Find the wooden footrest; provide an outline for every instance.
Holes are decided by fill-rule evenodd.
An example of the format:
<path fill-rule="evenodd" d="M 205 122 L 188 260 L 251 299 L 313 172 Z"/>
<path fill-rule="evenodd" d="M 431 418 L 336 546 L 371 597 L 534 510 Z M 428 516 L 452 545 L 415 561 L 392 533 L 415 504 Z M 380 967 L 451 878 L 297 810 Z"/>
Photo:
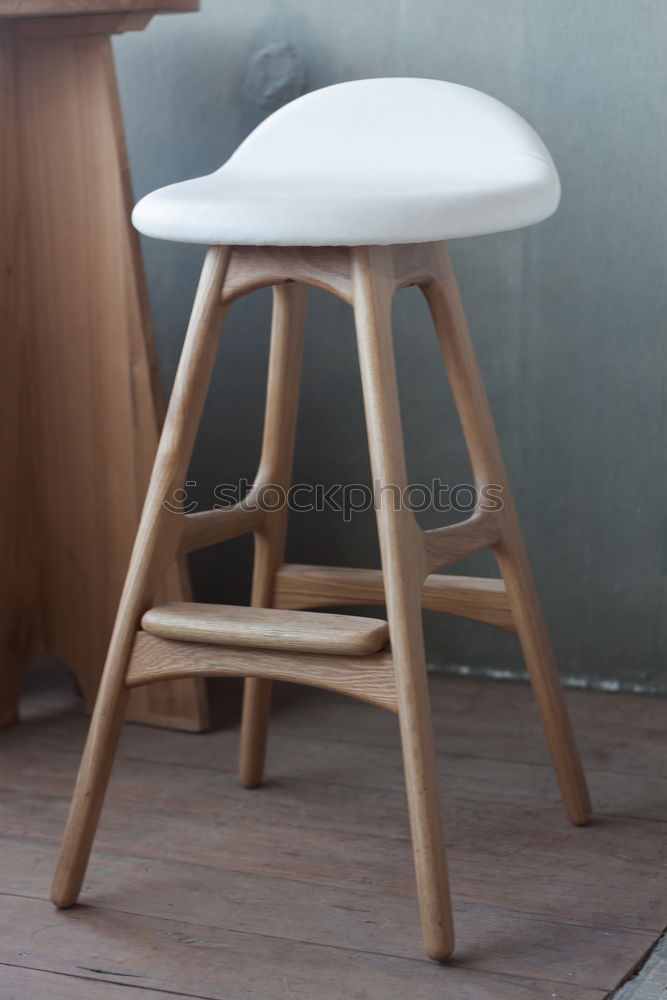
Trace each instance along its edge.
<path fill-rule="evenodd" d="M 356 617 L 345 615 L 194 603 L 170 603 L 150 610 L 144 614 L 141 625 L 145 632 L 166 639 L 206 643 L 217 645 L 236 646 L 304 652 L 327 653 L 345 655 L 365 655 L 375 653 L 388 644 L 388 624 L 380 619 Z"/>

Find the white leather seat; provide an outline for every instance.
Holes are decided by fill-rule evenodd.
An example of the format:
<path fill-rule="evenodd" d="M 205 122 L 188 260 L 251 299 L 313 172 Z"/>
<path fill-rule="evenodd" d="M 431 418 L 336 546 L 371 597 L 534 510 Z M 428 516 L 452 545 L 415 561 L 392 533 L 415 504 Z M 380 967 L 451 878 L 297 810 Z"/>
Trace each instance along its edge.
<path fill-rule="evenodd" d="M 517 114 L 495 99 L 462 85 L 427 79 L 391 78 L 349 82 L 314 91 L 281 108 L 258 126 L 221 168 L 213 174 L 171 185 L 149 194 L 138 203 L 133 214 L 134 225 L 145 235 L 172 240 L 206 244 L 295 245 L 367 245 L 426 242 L 517 229 L 540 221 L 555 212 L 560 196 L 559 177 L 546 147 L 530 126 Z"/>

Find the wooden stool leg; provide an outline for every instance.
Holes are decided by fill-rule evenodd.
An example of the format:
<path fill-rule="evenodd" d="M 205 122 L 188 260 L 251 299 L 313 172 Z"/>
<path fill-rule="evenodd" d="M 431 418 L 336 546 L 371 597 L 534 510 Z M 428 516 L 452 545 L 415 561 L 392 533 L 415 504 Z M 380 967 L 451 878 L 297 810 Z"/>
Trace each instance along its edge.
<path fill-rule="evenodd" d="M 438 260 L 436 281 L 424 289 L 432 314 L 462 425 L 477 485 L 496 484 L 501 485 L 503 506 L 499 514 L 502 539 L 495 552 L 506 586 L 514 619 L 541 719 L 566 808 L 572 821 L 580 826 L 590 819 L 590 802 L 585 779 L 562 690 L 555 658 L 527 557 L 482 378 L 478 366 L 456 281 L 446 247 L 442 245 L 437 248 Z"/>
<path fill-rule="evenodd" d="M 164 503 L 182 486 L 200 418 L 218 345 L 222 316 L 220 293 L 229 255 L 229 248 L 213 247 L 208 251 L 201 277 L 134 547 L 71 805 L 52 887 L 51 899 L 58 907 L 68 907 L 76 902 L 85 873 L 121 729 L 128 693 L 124 681 L 137 627 L 166 569 L 175 558 L 182 527 L 182 516 L 165 508 Z"/>
<path fill-rule="evenodd" d="M 261 482 L 272 484 L 287 492 L 291 481 L 303 344 L 307 287 L 294 283 L 273 286 L 274 300 L 263 441 L 259 475 Z M 272 681 L 248 677 L 245 681 L 239 764 L 239 782 L 247 788 L 258 786 L 263 776 L 270 711 Z M 275 575 L 284 559 L 288 509 L 284 506 L 267 517 L 263 528 L 255 533 L 255 557 L 251 603 L 257 607 L 272 607 Z"/>
<path fill-rule="evenodd" d="M 422 534 L 410 510 L 395 502 L 392 494 L 405 489 L 407 482 L 391 329 L 391 302 L 394 286 L 391 251 L 386 248 L 360 248 L 352 251 L 353 289 L 360 365 L 373 478 L 377 487 L 387 492 L 380 498 L 376 494 L 377 514 L 392 651 L 394 660 L 407 795 L 424 942 L 427 953 L 435 960 L 444 960 L 452 953 L 454 938 L 445 849 L 437 783 L 437 774 L 422 629 L 421 588 L 425 573 Z"/>

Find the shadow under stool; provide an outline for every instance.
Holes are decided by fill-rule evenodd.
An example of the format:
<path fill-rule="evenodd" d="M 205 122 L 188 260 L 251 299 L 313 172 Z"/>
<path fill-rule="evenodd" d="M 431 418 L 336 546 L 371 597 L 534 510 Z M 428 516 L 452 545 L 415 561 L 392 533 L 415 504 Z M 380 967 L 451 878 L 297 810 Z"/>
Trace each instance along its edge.
<path fill-rule="evenodd" d="M 263 773 L 272 679 L 316 685 L 367 701 L 398 714 L 424 945 L 429 956 L 442 961 L 451 954 L 454 939 L 430 710 L 421 613 L 423 606 L 475 618 L 517 632 L 568 815 L 575 824 L 587 823 L 591 807 L 554 660 L 445 240 L 522 227 L 546 218 L 558 207 L 560 184 L 548 151 L 530 127 L 506 106 L 475 90 L 439 81 L 396 78 L 353 82 L 326 88 L 292 102 L 261 124 L 218 172 L 155 191 L 137 204 L 132 221 L 145 235 L 207 245 L 208 249 L 139 528 L 67 824 L 51 896 L 58 907 L 72 906 L 79 894 L 104 797 L 130 689 L 172 677 L 246 676 L 239 777 L 248 788 L 259 784 Z M 322 288 L 353 306 L 373 480 L 383 500 L 376 504 L 382 571 L 284 565 L 287 508 L 269 511 L 258 502 L 264 489 L 290 486 L 307 286 Z M 502 506 L 485 510 L 483 502 L 463 523 L 423 532 L 409 507 L 385 498 L 406 495 L 407 479 L 391 329 L 391 303 L 397 289 L 417 284 L 427 299 L 460 418 L 479 496 L 487 484 L 502 486 Z M 183 485 L 227 309 L 239 296 L 272 285 L 274 301 L 263 445 L 258 474 L 249 495 L 233 507 L 188 514 L 165 505 Z M 153 606 L 159 582 L 178 556 L 247 532 L 255 532 L 255 558 L 251 608 L 185 603 Z M 494 551 L 503 580 L 450 577 L 434 572 L 487 547 Z M 386 602 L 387 621 L 301 610 L 309 607 Z"/>

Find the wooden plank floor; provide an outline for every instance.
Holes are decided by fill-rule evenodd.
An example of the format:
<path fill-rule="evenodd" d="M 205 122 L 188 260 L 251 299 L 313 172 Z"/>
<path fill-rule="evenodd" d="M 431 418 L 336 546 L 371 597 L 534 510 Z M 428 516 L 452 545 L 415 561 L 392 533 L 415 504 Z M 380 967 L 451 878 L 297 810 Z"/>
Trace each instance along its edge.
<path fill-rule="evenodd" d="M 25 696 L 23 724 L 0 733 L 1 808 L 0 817 L 0 997 L 4 1000 L 170 1000 L 181 997 L 260 1000 L 599 1000 L 614 990 L 651 949 L 667 923 L 667 755 L 664 699 L 577 692 L 568 695 L 591 784 L 597 820 L 587 829 L 572 828 L 564 817 L 527 687 L 434 677 L 432 689 L 458 935 L 457 957 L 445 967 L 428 962 L 421 951 L 396 720 L 378 709 L 314 690 L 284 686 L 277 698 L 272 729 L 269 782 L 260 790 L 242 791 L 235 782 L 237 691 L 227 692 L 227 717 L 216 732 L 196 736 L 127 725 L 80 906 L 59 913 L 45 900 L 87 723 L 71 692 L 45 687 L 43 676 Z"/>

